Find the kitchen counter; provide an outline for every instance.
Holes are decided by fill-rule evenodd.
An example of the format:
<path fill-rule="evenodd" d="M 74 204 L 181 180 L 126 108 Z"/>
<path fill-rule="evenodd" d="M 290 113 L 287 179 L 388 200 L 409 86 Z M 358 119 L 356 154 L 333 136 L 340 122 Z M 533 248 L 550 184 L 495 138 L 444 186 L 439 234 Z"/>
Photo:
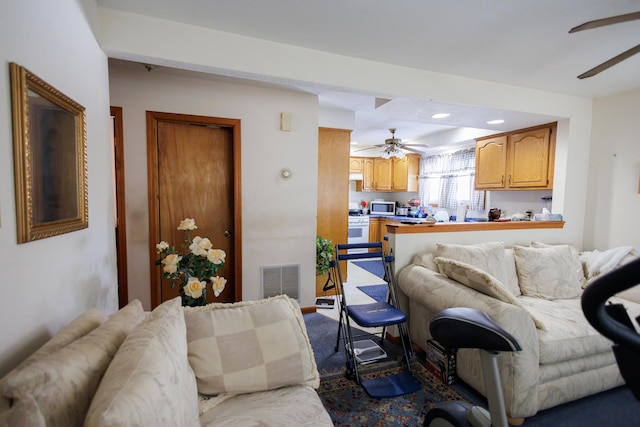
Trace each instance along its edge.
<path fill-rule="evenodd" d="M 393 234 L 435 233 L 442 232 L 457 232 L 480 231 L 511 230 L 536 229 L 545 229 L 564 228 L 565 221 L 505 221 L 469 222 L 428 223 L 405 224 L 399 221 L 416 221 L 420 220 L 419 218 L 393 217 L 394 221 L 387 223 L 387 232 Z M 396 220 L 396 218 L 404 218 L 400 220 Z"/>

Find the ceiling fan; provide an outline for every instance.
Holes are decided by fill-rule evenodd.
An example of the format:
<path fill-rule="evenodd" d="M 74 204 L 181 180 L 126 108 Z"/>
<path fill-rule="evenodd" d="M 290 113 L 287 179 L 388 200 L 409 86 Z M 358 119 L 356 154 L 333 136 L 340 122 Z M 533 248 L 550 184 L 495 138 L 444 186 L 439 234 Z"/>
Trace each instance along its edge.
<path fill-rule="evenodd" d="M 605 18 L 599 19 L 587 22 L 571 29 L 568 33 L 574 33 L 579 31 L 591 29 L 614 24 L 640 19 L 640 12 L 631 13 Z M 640 53 L 640 43 L 630 49 L 616 56 L 593 68 L 578 76 L 579 79 L 582 79 L 594 76 L 605 70 L 638 53 Z"/>
<path fill-rule="evenodd" d="M 407 154 L 404 150 L 419 154 L 423 154 L 423 152 L 412 147 L 423 147 L 427 149 L 428 145 L 420 144 L 402 144 L 401 139 L 395 137 L 396 128 L 389 129 L 392 135 L 391 138 L 386 139 L 384 144 L 378 144 L 373 147 L 384 147 L 382 151 L 381 156 L 386 159 L 393 157 L 399 158 L 399 159 L 403 158 Z M 360 150 L 356 151 L 361 151 L 366 150 L 371 148 Z"/>

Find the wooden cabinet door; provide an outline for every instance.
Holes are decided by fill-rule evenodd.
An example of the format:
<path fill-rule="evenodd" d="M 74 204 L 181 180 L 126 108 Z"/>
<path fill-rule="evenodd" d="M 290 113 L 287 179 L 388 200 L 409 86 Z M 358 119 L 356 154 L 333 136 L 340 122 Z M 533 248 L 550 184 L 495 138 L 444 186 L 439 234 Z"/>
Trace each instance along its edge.
<path fill-rule="evenodd" d="M 418 192 L 418 181 L 419 171 L 420 155 L 414 154 L 409 154 L 406 156 L 407 160 L 407 186 L 405 191 L 414 192 Z"/>
<path fill-rule="evenodd" d="M 360 157 L 351 157 L 350 159 L 349 168 L 349 172 L 352 173 L 362 173 L 363 171 L 363 159 Z"/>
<path fill-rule="evenodd" d="M 475 189 L 502 189 L 506 187 L 505 176 L 507 156 L 507 136 L 498 136 L 498 137 L 477 141 L 476 146 L 476 164 Z"/>
<path fill-rule="evenodd" d="M 375 191 L 392 191 L 393 187 L 393 164 L 391 159 L 374 158 L 374 187 Z"/>
<path fill-rule="evenodd" d="M 395 158 L 393 160 L 393 191 L 407 191 L 408 185 L 408 156 L 401 159 Z"/>
<path fill-rule="evenodd" d="M 370 191 L 374 190 L 374 182 L 375 178 L 374 169 L 374 158 L 364 158 L 362 168 L 363 172 L 362 191 Z"/>
<path fill-rule="evenodd" d="M 380 236 L 380 224 L 381 218 L 370 218 L 369 227 L 369 242 L 376 242 L 380 241 L 381 237 Z"/>
<path fill-rule="evenodd" d="M 547 187 L 549 184 L 549 167 L 550 135 L 551 131 L 549 127 L 516 134 L 509 135 L 508 139 L 509 147 L 509 154 L 507 175 L 507 187 L 512 188 Z"/>

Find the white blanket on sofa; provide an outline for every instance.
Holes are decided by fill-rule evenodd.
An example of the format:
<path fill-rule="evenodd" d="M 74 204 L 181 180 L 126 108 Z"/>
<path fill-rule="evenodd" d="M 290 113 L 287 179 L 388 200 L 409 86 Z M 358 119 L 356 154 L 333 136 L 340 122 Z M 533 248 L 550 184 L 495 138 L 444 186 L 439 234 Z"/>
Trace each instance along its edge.
<path fill-rule="evenodd" d="M 586 269 L 586 275 L 588 280 L 592 279 L 613 269 L 621 263 L 625 257 L 630 256 L 635 257 L 640 256 L 640 250 L 631 246 L 623 246 L 602 251 L 595 250 L 591 252 L 584 252 L 582 255 L 582 260 Z"/>

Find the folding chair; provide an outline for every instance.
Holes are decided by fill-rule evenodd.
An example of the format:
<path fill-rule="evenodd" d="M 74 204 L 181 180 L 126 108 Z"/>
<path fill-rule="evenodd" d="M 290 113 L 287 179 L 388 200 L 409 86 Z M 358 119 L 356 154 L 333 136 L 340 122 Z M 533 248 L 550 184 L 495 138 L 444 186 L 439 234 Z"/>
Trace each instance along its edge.
<path fill-rule="evenodd" d="M 408 331 L 407 316 L 399 310 L 392 267 L 393 256 L 383 254 L 383 242 L 374 243 L 336 244 L 336 259 L 330 263 L 331 269 L 330 273 L 336 285 L 340 307 L 338 336 L 335 349 L 336 353 L 344 340 L 346 356 L 347 377 L 351 378 L 357 383 L 363 386 L 368 395 L 374 398 L 392 397 L 415 392 L 421 388 L 420 382 L 411 375 L 411 361 L 413 354 Z M 382 347 L 387 327 L 392 326 L 397 327 L 402 347 L 405 370 L 397 374 L 380 378 L 370 379 L 361 379 L 357 365 L 370 362 L 358 358 L 358 343 L 362 342 L 353 339 L 366 334 L 354 335 L 351 328 L 350 320 L 363 328 L 382 328 L 379 342 Z M 387 285 L 388 293 L 387 301 L 367 304 L 349 305 L 344 290 L 344 284 L 340 267 L 340 261 L 360 259 L 378 260 L 382 263 L 384 270 L 384 279 Z M 350 251 L 354 249 L 360 249 L 360 251 Z"/>

